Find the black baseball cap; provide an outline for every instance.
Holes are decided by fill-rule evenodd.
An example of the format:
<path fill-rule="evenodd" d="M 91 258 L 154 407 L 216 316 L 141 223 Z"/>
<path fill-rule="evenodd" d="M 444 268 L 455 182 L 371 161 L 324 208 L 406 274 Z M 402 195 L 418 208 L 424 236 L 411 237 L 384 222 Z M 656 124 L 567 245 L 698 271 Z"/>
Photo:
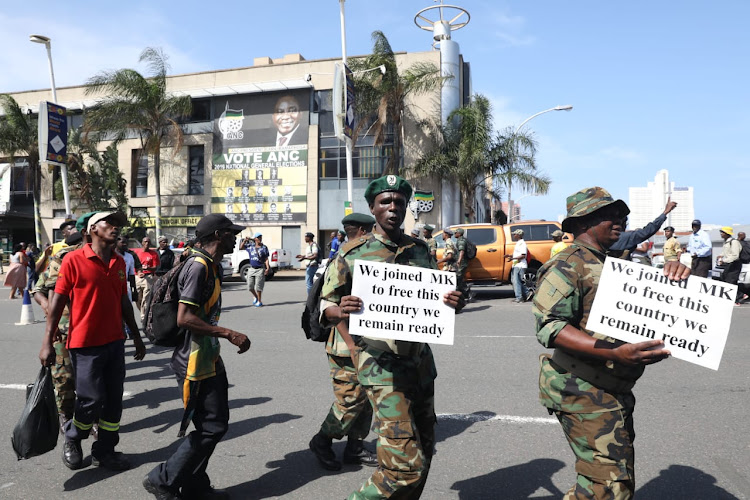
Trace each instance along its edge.
<path fill-rule="evenodd" d="M 691 225 L 694 226 L 700 226 L 702 225 L 700 220 L 696 219 L 694 220 L 693 220 Z"/>
<path fill-rule="evenodd" d="M 664 228 L 664 231 L 670 231 L 674 232 L 674 227 L 670 226 L 668 226 Z"/>
<path fill-rule="evenodd" d="M 218 230 L 227 229 L 237 234 L 245 229 L 245 226 L 235 225 L 232 221 L 222 214 L 214 213 L 206 216 L 201 219 L 196 226 L 195 234 L 197 238 L 201 238 Z"/>
<path fill-rule="evenodd" d="M 70 219 L 72 220 L 67 220 L 60 224 L 62 225 L 59 226 L 59 230 L 63 231 L 62 230 L 69 226 L 71 227 L 75 227 L 76 223 L 76 220 L 74 219 Z"/>

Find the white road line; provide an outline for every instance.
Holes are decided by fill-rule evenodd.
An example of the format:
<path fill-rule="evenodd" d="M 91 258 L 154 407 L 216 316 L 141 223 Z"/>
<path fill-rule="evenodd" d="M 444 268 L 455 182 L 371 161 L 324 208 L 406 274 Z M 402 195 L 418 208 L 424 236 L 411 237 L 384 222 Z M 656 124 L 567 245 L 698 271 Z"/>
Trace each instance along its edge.
<path fill-rule="evenodd" d="M 12 483 L 6 483 L 0 486 L 0 490 L 7 488 L 14 485 L 16 483 Z"/>
<path fill-rule="evenodd" d="M 497 421 L 520 424 L 554 424 L 558 423 L 558 420 L 554 418 L 530 417 L 503 415 L 467 414 L 437 414 L 438 420 L 449 420 L 475 422 L 492 421 Z"/>
<path fill-rule="evenodd" d="M 23 390 L 25 391 L 27 386 L 24 384 L 0 384 L 0 389 Z M 124 391 L 123 393 L 123 397 L 129 397 L 133 395 L 133 393 L 129 391 Z"/>

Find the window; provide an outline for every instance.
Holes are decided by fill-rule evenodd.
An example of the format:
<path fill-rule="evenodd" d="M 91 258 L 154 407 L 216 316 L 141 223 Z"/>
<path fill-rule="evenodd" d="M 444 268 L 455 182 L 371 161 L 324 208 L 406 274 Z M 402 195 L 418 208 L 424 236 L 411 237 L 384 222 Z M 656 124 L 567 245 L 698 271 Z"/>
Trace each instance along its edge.
<path fill-rule="evenodd" d="M 55 242 L 63 240 L 62 233 L 62 231 L 58 229 L 53 229 L 53 237 L 52 241 Z"/>
<path fill-rule="evenodd" d="M 511 228 L 511 232 L 517 229 L 522 229 L 524 232 L 523 238 L 525 242 L 534 241 L 552 240 L 551 233 L 560 228 L 554 224 L 519 225 L 514 224 Z"/>
<path fill-rule="evenodd" d="M 141 207 L 131 207 L 131 217 L 140 217 L 147 218 L 149 217 L 149 213 L 147 208 Z"/>
<path fill-rule="evenodd" d="M 190 216 L 200 216 L 204 215 L 204 206 L 202 205 L 188 205 L 187 208 L 187 215 Z"/>
<path fill-rule="evenodd" d="M 12 170 L 12 190 L 16 193 L 24 193 L 26 192 L 31 193 L 31 186 L 30 179 L 27 180 L 29 169 L 27 168 L 29 164 L 27 158 L 20 158 L 15 161 Z"/>
<path fill-rule="evenodd" d="M 53 209 L 53 213 L 52 214 L 53 218 L 65 218 L 67 214 L 65 209 Z"/>
<path fill-rule="evenodd" d="M 346 149 L 344 143 L 334 135 L 334 115 L 332 105 L 332 90 L 315 91 L 313 110 L 319 114 L 320 149 L 319 154 L 319 176 L 323 179 L 346 179 Z M 371 179 L 380 177 L 392 153 L 393 135 L 392 130 L 387 131 L 383 145 L 377 147 L 368 125 L 362 128 L 362 133 L 358 136 L 355 148 L 352 155 L 352 162 L 353 178 Z"/>
<path fill-rule="evenodd" d="M 188 194 L 193 195 L 200 195 L 204 194 L 204 145 L 197 145 L 195 146 L 190 146 L 189 149 L 188 181 L 189 189 Z"/>
<path fill-rule="evenodd" d="M 136 197 L 143 197 L 147 196 L 148 188 L 148 156 L 142 149 L 132 149 L 132 156 L 131 165 L 132 191 L 131 196 Z"/>
<path fill-rule="evenodd" d="M 201 98 L 199 99 L 192 99 L 192 112 L 190 116 L 181 118 L 177 121 L 180 123 L 206 122 L 211 120 L 211 98 Z"/>
<path fill-rule="evenodd" d="M 478 246 L 483 245 L 487 245 L 495 243 L 496 239 L 495 229 L 490 227 L 491 228 L 466 228 L 466 238 Z"/>

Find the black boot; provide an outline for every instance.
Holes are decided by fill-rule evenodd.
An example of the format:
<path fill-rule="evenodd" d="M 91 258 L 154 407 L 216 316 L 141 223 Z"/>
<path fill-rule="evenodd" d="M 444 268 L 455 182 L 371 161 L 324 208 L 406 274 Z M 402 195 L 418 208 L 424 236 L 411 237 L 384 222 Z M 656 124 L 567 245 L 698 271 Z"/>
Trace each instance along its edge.
<path fill-rule="evenodd" d="M 362 440 L 354 439 L 348 439 L 344 453 L 343 462 L 347 464 L 359 465 L 371 467 L 378 467 L 378 462 L 376 454 L 365 448 Z"/>
<path fill-rule="evenodd" d="M 320 433 L 317 433 L 311 440 L 309 444 L 310 450 L 313 452 L 320 463 L 325 469 L 335 471 L 341 470 L 342 466 L 341 462 L 337 461 L 332 446 L 332 438 L 331 438 Z"/>

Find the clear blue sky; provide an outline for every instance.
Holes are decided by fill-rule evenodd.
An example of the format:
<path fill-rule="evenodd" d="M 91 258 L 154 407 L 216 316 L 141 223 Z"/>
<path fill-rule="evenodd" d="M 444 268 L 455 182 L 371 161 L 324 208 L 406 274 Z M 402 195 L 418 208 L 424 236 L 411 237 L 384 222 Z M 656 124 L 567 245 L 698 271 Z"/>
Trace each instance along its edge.
<path fill-rule="evenodd" d="M 472 67 L 474 91 L 487 95 L 493 101 L 496 126 L 516 125 L 532 114 L 559 104 L 573 104 L 574 111 L 543 114 L 528 124 L 539 142 L 538 164 L 554 181 L 548 196 L 521 199 L 524 217 L 554 219 L 565 211 L 565 196 L 585 186 L 600 185 L 627 201 L 628 186 L 644 186 L 664 167 L 678 186 L 694 186 L 696 215 L 706 223 L 725 224 L 749 222 L 746 199 L 750 180 L 750 154 L 747 149 L 750 126 L 750 64 L 748 60 L 750 5 L 746 0 L 661 2 L 542 1 L 524 2 L 463 0 L 454 2 L 471 11 L 471 24 L 453 35 Z M 292 0 L 285 2 L 146 2 L 137 0 L 112 6 L 95 1 L 55 2 L 11 2 L 0 11 L 4 48 L 0 53 L 0 92 L 49 87 L 44 47 L 28 42 L 30 32 L 52 37 L 57 86 L 78 85 L 100 70 L 135 66 L 140 52 L 146 46 L 160 46 L 170 55 L 173 73 L 250 66 L 256 56 L 276 57 L 300 51 L 308 60 L 340 55 L 339 5 L 336 0 Z M 371 49 L 369 34 L 376 29 L 384 31 L 396 51 L 430 51 L 430 35 L 412 24 L 415 12 L 434 3 L 429 0 L 350 0 L 346 2 L 348 54 L 365 54 Z"/>

